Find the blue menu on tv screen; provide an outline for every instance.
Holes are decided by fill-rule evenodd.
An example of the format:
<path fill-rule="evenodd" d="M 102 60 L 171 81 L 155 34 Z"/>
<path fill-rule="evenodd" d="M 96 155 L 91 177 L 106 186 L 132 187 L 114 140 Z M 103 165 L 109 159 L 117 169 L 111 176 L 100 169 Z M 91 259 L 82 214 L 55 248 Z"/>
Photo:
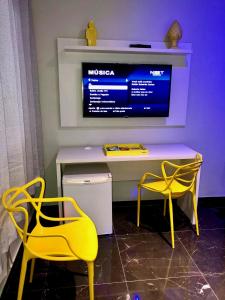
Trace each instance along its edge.
<path fill-rule="evenodd" d="M 169 117 L 169 112 L 172 65 L 150 64 L 133 64 L 111 63 L 82 63 L 83 102 L 83 117 L 103 118 L 124 117 Z"/>

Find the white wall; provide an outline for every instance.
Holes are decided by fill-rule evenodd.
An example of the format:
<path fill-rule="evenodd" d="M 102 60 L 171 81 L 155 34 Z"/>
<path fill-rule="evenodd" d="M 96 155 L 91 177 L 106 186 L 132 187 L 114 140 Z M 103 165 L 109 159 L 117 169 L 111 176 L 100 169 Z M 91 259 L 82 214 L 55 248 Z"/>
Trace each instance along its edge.
<path fill-rule="evenodd" d="M 129 142 L 138 141 L 142 143 L 184 143 L 204 154 L 204 162 L 201 175 L 200 196 L 225 196 L 225 141 L 224 137 L 225 125 L 225 90 L 224 86 L 225 62 L 224 56 L 225 50 L 224 30 L 225 26 L 225 4 L 224 0 L 213 1 L 209 0 L 202 1 L 166 0 L 159 1 L 155 0 L 79 0 L 31 0 L 37 51 L 41 105 L 43 126 L 45 163 L 45 167 L 48 187 L 47 191 L 49 195 L 56 195 L 55 159 L 58 148 L 65 145 L 87 145 L 109 143 Z M 83 38 L 86 26 L 91 17 L 94 18 L 100 39 L 144 40 L 155 41 L 162 41 L 172 21 L 176 18 L 181 23 L 183 30 L 182 42 L 191 42 L 193 46 L 192 63 L 191 68 L 187 122 L 185 127 L 159 128 L 150 127 L 140 128 L 84 128 L 60 129 L 56 37 L 65 37 Z"/>

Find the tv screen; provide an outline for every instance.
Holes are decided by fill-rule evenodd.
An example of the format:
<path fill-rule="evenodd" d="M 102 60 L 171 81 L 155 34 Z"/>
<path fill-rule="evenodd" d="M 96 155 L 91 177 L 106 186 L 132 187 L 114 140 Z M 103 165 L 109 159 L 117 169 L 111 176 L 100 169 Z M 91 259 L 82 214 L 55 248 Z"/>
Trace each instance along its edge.
<path fill-rule="evenodd" d="M 169 117 L 169 109 L 172 65 L 158 64 L 134 64 L 112 63 L 82 63 L 83 102 L 83 117 L 100 118 L 127 117 Z"/>

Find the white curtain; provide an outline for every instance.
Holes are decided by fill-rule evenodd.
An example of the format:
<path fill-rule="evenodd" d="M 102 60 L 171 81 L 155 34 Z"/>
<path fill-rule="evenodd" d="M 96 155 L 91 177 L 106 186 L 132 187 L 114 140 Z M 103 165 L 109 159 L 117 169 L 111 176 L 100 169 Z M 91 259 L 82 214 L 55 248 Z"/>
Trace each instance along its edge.
<path fill-rule="evenodd" d="M 11 186 L 23 184 L 39 175 L 43 175 L 43 164 L 41 126 L 41 120 L 39 107 L 37 74 L 34 48 L 29 0 L 0 0 L 0 197 L 4 190 Z M 7 215 L 4 211 L 0 202 L 0 283 L 8 273 L 7 253 L 12 242 L 17 238 L 16 233 Z"/>

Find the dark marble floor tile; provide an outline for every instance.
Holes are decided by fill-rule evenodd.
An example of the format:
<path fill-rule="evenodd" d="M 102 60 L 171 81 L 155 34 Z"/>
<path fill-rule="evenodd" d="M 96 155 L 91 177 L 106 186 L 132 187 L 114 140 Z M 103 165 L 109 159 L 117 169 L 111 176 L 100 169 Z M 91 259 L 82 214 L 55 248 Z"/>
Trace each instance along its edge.
<path fill-rule="evenodd" d="M 97 258 L 95 262 L 95 277 L 94 282 L 100 284 L 104 283 L 119 282 L 124 282 L 125 280 L 123 273 L 122 266 L 116 241 L 115 237 L 111 236 L 105 236 L 103 237 L 99 237 L 99 249 Z M 88 276 L 86 263 L 82 261 L 74 261 L 70 262 L 51 262 L 49 267 L 47 279 L 47 284 L 49 288 L 55 288 L 59 286 L 64 287 L 84 285 L 88 285 Z"/>
<path fill-rule="evenodd" d="M 163 217 L 163 209 L 161 205 L 141 205 L 140 225 L 139 229 L 136 224 L 137 220 L 137 206 L 125 207 L 114 207 L 113 212 L 113 222 L 115 234 L 119 235 L 137 233 L 160 232 L 170 231 L 169 223 L 165 217 Z"/>
<path fill-rule="evenodd" d="M 217 273 L 225 272 L 225 229 L 219 229 L 215 230 L 200 230 L 200 235 L 198 238 L 193 232 L 189 231 L 181 232 L 177 233 L 180 240 L 201 271 L 202 272 L 207 275 L 211 275 Z"/>
<path fill-rule="evenodd" d="M 223 273 L 219 273 L 208 276 L 205 276 L 206 279 L 209 283 L 217 296 L 220 300 L 224 300 L 225 298 L 225 272 Z"/>
<path fill-rule="evenodd" d="M 211 208 L 203 207 L 199 207 L 198 212 L 200 228 L 204 229 L 208 229 L 225 228 L 225 207 L 217 207 Z"/>
<path fill-rule="evenodd" d="M 144 281 L 140 281 L 128 282 L 128 287 L 131 299 L 152 300 L 184 300 L 193 300 L 197 299 L 218 300 L 212 290 L 208 283 L 200 276 L 191 276 L 193 277 L 172 278 L 168 279 L 148 280 Z"/>
<path fill-rule="evenodd" d="M 24 290 L 37 290 L 42 289 L 46 287 L 45 285 L 48 271 L 49 267 L 49 262 L 44 260 L 38 259 L 36 259 L 34 273 L 33 279 L 32 283 L 29 283 L 30 269 L 30 261 L 28 264 L 25 281 L 24 286 Z M 13 290 L 17 291 L 19 283 L 21 264 L 21 260 L 20 262 L 16 267 L 11 274 L 10 281 L 10 289 Z"/>
<path fill-rule="evenodd" d="M 23 295 L 23 300 L 48 300 L 44 295 L 44 290 L 24 290 Z M 0 299 L 2 300 L 17 300 L 17 291 L 9 291 L 5 296 Z M 57 299 L 56 297 L 55 299 Z"/>
<path fill-rule="evenodd" d="M 62 287 L 62 288 L 67 287 L 73 287 L 78 286 L 78 282 L 82 281 L 83 279 L 83 284 L 88 284 L 87 269 L 86 264 L 82 261 L 73 261 L 69 262 L 50 262 L 50 263 L 45 284 L 45 288 L 48 289 L 52 289 Z"/>
<path fill-rule="evenodd" d="M 127 300 L 128 290 L 127 292 L 127 287 L 126 283 L 113 283 L 111 284 L 104 284 L 96 285 L 94 286 L 95 292 L 95 299 L 108 300 L 117 300 L 115 299 L 122 300 Z M 77 290 L 77 299 L 85 300 L 89 300 L 89 296 L 88 287 L 78 287 Z"/>
<path fill-rule="evenodd" d="M 165 217 L 163 215 L 163 202 L 159 200 L 154 202 L 159 204 L 149 205 L 142 204 L 141 209 L 141 216 L 140 225 L 139 229 L 136 225 L 136 220 L 137 210 L 136 206 L 120 207 L 114 207 L 113 212 L 113 221 L 115 233 L 118 235 L 137 233 L 162 232 L 170 232 L 170 220 L 168 211 L 167 207 L 167 213 Z M 174 231 L 195 230 L 195 226 L 193 227 L 190 221 L 179 207 L 176 200 L 173 201 L 174 223 Z"/>
<path fill-rule="evenodd" d="M 174 230 L 176 231 L 193 230 L 193 231 L 195 230 L 195 226 L 192 226 L 192 225 L 189 219 L 180 208 L 177 204 L 179 200 L 180 199 L 173 201 L 173 212 L 174 226 Z M 170 221 L 169 218 L 169 211 L 167 207 L 167 214 L 166 216 L 169 224 Z"/>
<path fill-rule="evenodd" d="M 23 300 L 81 300 L 89 300 L 89 291 L 88 286 L 80 286 L 78 287 L 74 287 L 60 288 L 62 287 L 41 290 L 39 291 L 25 291 L 23 295 Z M 104 300 L 126 300 L 128 292 L 127 287 L 125 283 L 115 283 L 111 284 L 96 285 L 94 286 L 95 298 L 97 300 L 99 299 Z M 9 300 L 16 300 L 16 293 L 11 293 L 7 295 L 12 298 L 6 298 Z"/>
<path fill-rule="evenodd" d="M 95 265 L 96 265 L 96 268 L 95 283 L 102 283 L 121 282 L 125 281 L 124 275 L 122 269 L 122 265 L 120 257 L 119 252 L 118 246 L 115 237 L 100 237 L 99 240 L 99 250 Z"/>
<path fill-rule="evenodd" d="M 80 299 L 78 298 L 76 293 L 77 291 L 75 287 L 74 288 L 68 289 L 60 289 L 62 288 L 54 289 L 45 289 L 38 291 L 25 291 L 23 295 L 23 300 L 67 300 L 76 300 Z"/>
<path fill-rule="evenodd" d="M 166 241 L 170 239 L 170 235 L 166 232 L 162 237 L 155 233 L 150 234 L 130 235 L 117 237 L 121 258 L 127 281 L 136 280 L 154 279 L 161 278 L 174 277 L 195 275 L 199 275 L 198 269 L 197 269 L 192 260 L 181 244 L 178 239 L 175 239 L 175 247 L 174 251 Z"/>

